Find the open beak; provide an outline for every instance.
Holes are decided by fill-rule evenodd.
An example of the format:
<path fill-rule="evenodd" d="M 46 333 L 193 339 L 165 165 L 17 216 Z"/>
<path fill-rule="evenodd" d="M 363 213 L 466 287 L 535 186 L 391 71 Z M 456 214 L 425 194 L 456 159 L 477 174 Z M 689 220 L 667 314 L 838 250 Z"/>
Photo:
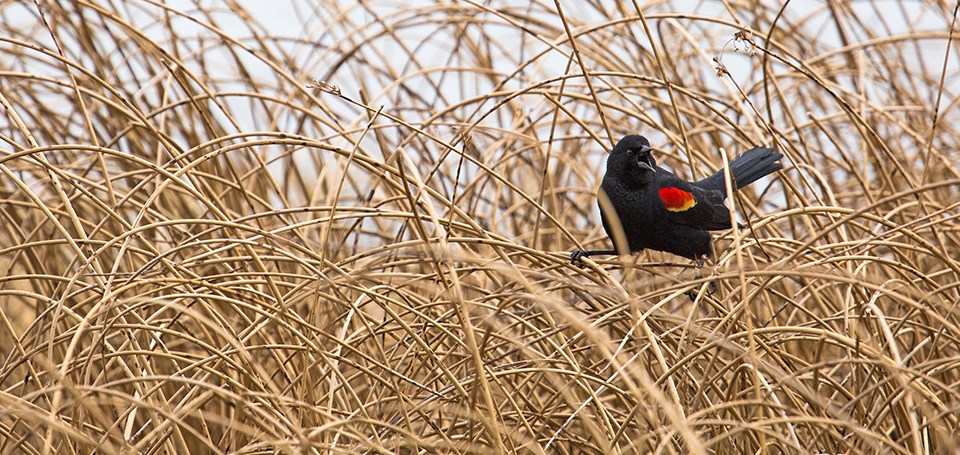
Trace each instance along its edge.
<path fill-rule="evenodd" d="M 642 146 L 638 155 L 637 156 L 637 163 L 640 168 L 648 170 L 655 173 L 656 171 L 654 167 L 651 164 L 644 160 L 640 159 L 640 157 L 645 156 L 650 156 L 649 154 L 652 149 L 650 146 L 646 145 Z"/>

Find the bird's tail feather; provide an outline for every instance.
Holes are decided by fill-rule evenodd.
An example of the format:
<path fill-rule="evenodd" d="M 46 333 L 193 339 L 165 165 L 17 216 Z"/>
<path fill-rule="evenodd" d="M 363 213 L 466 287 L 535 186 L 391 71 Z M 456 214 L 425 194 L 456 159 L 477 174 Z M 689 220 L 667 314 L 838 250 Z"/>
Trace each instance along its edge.
<path fill-rule="evenodd" d="M 738 156 L 730 163 L 729 168 L 734 180 L 733 190 L 745 187 L 759 179 L 783 168 L 783 165 L 778 161 L 784 156 L 780 153 L 775 153 L 772 148 L 764 147 L 755 147 Z M 694 184 L 705 189 L 718 190 L 722 192 L 726 191 L 723 169 L 714 174 Z"/>

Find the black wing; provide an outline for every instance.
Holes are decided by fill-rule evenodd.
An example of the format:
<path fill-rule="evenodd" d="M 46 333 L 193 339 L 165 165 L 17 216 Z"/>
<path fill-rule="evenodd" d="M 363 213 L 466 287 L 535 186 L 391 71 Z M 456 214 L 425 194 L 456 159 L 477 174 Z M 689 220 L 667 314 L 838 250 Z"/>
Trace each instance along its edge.
<path fill-rule="evenodd" d="M 725 196 L 723 192 L 701 188 L 693 185 L 677 177 L 668 171 L 658 167 L 656 179 L 658 194 L 671 222 L 702 230 L 722 230 L 731 228 L 729 211 L 723 203 Z"/>

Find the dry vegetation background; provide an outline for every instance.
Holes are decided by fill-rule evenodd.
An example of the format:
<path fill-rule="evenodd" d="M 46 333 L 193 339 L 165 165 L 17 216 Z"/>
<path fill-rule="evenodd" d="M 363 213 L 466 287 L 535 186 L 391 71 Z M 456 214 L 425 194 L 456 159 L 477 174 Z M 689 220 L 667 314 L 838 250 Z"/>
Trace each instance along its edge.
<path fill-rule="evenodd" d="M 960 424 L 960 221 L 960 110 L 956 5 L 948 1 L 658 2 L 395 2 L 255 2 L 43 1 L 0 2 L 0 354 L 0 452 L 5 453 L 630 453 L 958 453 Z M 610 144 L 628 133 L 645 133 L 659 149 L 659 160 L 686 177 L 702 176 L 752 144 L 774 145 L 785 154 L 786 170 L 745 190 L 734 202 L 750 229 L 717 234 L 716 260 L 699 280 L 689 261 L 655 252 L 570 266 L 570 249 L 607 247 L 594 196 Z"/>

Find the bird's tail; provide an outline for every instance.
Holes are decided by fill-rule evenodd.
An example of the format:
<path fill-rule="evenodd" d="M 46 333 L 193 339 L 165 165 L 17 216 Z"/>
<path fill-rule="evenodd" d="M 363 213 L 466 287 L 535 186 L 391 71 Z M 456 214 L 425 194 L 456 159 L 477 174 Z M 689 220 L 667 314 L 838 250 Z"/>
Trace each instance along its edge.
<path fill-rule="evenodd" d="M 745 187 L 759 179 L 783 168 L 783 165 L 778 161 L 784 156 L 780 153 L 775 153 L 772 148 L 764 147 L 755 147 L 735 158 L 729 165 L 730 172 L 734 180 L 733 190 Z M 722 192 L 726 192 L 723 168 L 714 174 L 696 183 L 696 186 L 706 189 L 718 190 Z"/>

